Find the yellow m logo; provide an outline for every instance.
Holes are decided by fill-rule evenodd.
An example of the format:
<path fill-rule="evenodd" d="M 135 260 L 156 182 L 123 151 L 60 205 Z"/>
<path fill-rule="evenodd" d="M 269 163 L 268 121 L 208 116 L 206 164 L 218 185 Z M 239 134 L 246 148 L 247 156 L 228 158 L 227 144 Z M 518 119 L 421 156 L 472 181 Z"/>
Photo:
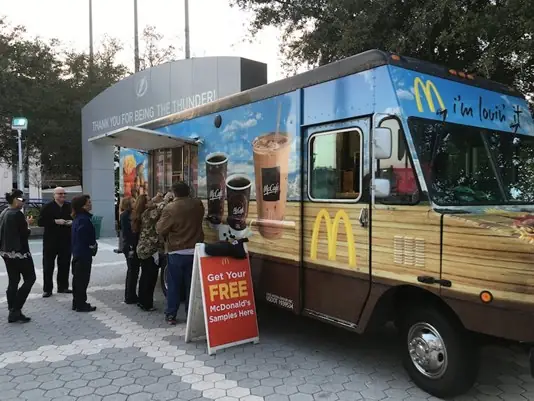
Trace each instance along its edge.
<path fill-rule="evenodd" d="M 314 223 L 311 244 L 311 251 L 310 256 L 312 260 L 316 260 L 319 236 L 319 232 L 322 220 L 325 220 L 328 245 L 328 258 L 331 262 L 336 260 L 337 242 L 337 238 L 339 229 L 339 225 L 342 219 L 343 221 L 347 238 L 347 242 L 349 261 L 349 265 L 355 267 L 356 265 L 356 256 L 355 252 L 354 239 L 351 222 L 348 216 L 344 210 L 337 211 L 333 223 L 327 210 L 321 209 L 317 216 Z"/>
<path fill-rule="evenodd" d="M 222 259 L 222 263 L 223 267 L 225 265 L 229 265 L 230 263 L 229 259 L 228 258 L 224 258 Z"/>
<path fill-rule="evenodd" d="M 434 102 L 434 98 L 432 95 L 432 91 L 435 96 L 437 100 L 441 110 L 446 110 L 445 106 L 439 92 L 434 84 L 431 80 L 427 80 L 425 85 L 420 77 L 416 77 L 414 81 L 414 86 L 415 98 L 417 106 L 419 112 L 423 112 L 424 110 L 421 98 L 420 88 L 422 88 L 426 101 L 431 112 L 436 112 Z"/>

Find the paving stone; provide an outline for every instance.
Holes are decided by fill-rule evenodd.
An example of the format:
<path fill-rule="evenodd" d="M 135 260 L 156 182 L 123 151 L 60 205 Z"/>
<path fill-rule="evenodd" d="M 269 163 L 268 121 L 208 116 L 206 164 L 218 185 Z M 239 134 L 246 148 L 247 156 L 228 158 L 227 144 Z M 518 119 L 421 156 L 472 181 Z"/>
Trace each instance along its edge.
<path fill-rule="evenodd" d="M 138 393 L 142 391 L 143 390 L 143 386 L 136 384 L 132 384 L 120 388 L 119 392 L 125 394 L 130 395 Z"/>
<path fill-rule="evenodd" d="M 192 400 L 200 397 L 202 394 L 200 391 L 196 390 L 189 389 L 187 390 L 183 390 L 178 393 L 178 399 L 188 401 L 188 400 Z"/>
<path fill-rule="evenodd" d="M 345 390 L 337 393 L 336 394 L 339 399 L 339 400 L 346 401 L 354 401 L 362 399 L 362 395 L 358 392 L 349 390 Z M 393 399 L 396 397 L 390 397 Z"/>
<path fill-rule="evenodd" d="M 314 321 L 281 315 L 275 311 L 259 312 L 262 343 L 234 347 L 220 351 L 215 355 L 207 355 L 205 342 L 184 343 L 184 324 L 168 327 L 159 314 L 147 314 L 135 307 L 122 304 L 124 275 L 124 268 L 94 267 L 89 296 L 98 309 L 96 314 L 76 314 L 69 311 L 71 297 L 56 296 L 42 301 L 38 282 L 26 306 L 29 314 L 36 317 L 31 326 L 0 325 L 0 364 L 9 363 L 5 368 L 0 368 L 0 399 L 40 401 L 103 401 L 181 400 L 208 401 L 346 401 L 369 400 L 438 401 L 413 385 L 398 362 L 398 350 L 387 332 L 360 337 Z M 489 347 L 487 351 L 482 350 L 483 361 L 478 385 L 456 401 L 533 401 L 534 381 L 529 375 L 525 355 L 510 348 Z M 115 239 L 96 257 L 95 264 L 110 260 L 123 262 L 124 258 L 111 252 L 116 243 Z M 156 291 L 155 302 L 159 309 L 165 301 L 160 292 Z M 6 283 L 6 277 L 0 274 L 0 287 Z M 97 290 L 96 286 L 109 287 L 105 290 Z M 5 268 L 0 260 L 0 273 Z"/>
<path fill-rule="evenodd" d="M 297 394 L 294 394 L 289 396 L 290 401 L 314 401 L 314 399 L 312 395 L 301 393 Z"/>
<path fill-rule="evenodd" d="M 206 398 L 215 400 L 223 397 L 227 394 L 225 390 L 221 389 L 211 388 L 202 391 L 202 396 Z"/>
<path fill-rule="evenodd" d="M 274 393 L 274 388 L 269 386 L 265 386 L 259 385 L 261 386 L 257 386 L 250 389 L 251 394 L 263 397 L 265 397 Z"/>
<path fill-rule="evenodd" d="M 101 387 L 97 388 L 96 387 L 95 394 L 103 396 L 105 396 L 117 393 L 119 392 L 120 387 L 115 385 L 108 385 Z"/>
<path fill-rule="evenodd" d="M 128 401 L 149 401 L 153 399 L 153 394 L 144 392 L 142 392 L 130 396 L 128 397 Z"/>
<path fill-rule="evenodd" d="M 87 395 L 93 394 L 93 393 L 95 389 L 91 387 L 85 386 L 84 387 L 76 388 L 71 390 L 69 394 L 70 395 L 75 397 L 79 397 Z"/>
<path fill-rule="evenodd" d="M 154 394 L 153 399 L 157 401 L 167 401 L 176 400 L 177 398 L 178 393 L 174 391 L 167 390 L 165 391 L 159 392 Z"/>
<path fill-rule="evenodd" d="M 266 397 L 265 396 L 265 401 L 289 401 L 289 397 L 285 395 L 277 394 L 272 394 Z"/>

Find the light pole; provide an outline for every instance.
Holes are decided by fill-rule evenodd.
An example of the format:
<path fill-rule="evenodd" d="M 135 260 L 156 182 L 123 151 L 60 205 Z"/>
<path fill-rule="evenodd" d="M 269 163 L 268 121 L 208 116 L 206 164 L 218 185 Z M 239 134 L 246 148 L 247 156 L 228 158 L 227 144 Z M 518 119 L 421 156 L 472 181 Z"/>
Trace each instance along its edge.
<path fill-rule="evenodd" d="M 93 29 L 92 8 L 92 0 L 89 0 L 89 54 L 89 74 L 90 82 L 92 85 L 93 79 L 93 65 L 94 59 L 93 38 Z"/>
<path fill-rule="evenodd" d="M 190 40 L 189 19 L 189 2 L 188 0 L 184 0 L 185 4 L 184 3 L 185 13 L 185 58 L 188 59 L 190 58 Z"/>
<path fill-rule="evenodd" d="M 138 27 L 138 11 L 137 0 L 134 0 L 134 54 L 135 72 L 139 72 L 140 68 L 139 48 Z"/>
<path fill-rule="evenodd" d="M 12 119 L 12 129 L 17 131 L 18 149 L 18 189 L 24 192 L 25 183 L 24 182 L 24 169 L 23 164 L 22 141 L 22 131 L 27 130 L 28 124 L 28 120 L 23 117 L 17 117 Z"/>

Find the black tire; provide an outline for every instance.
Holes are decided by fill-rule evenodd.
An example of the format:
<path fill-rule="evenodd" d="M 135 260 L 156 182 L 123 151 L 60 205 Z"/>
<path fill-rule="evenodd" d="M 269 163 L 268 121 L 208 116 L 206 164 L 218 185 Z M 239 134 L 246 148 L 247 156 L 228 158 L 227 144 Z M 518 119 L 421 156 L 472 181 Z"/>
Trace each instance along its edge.
<path fill-rule="evenodd" d="M 402 362 L 409 376 L 417 386 L 434 396 L 440 398 L 454 397 L 465 393 L 472 387 L 477 376 L 479 364 L 478 347 L 474 343 L 470 334 L 456 321 L 437 309 L 427 307 L 409 310 L 402 321 L 400 329 L 402 352 Z M 423 351 L 427 343 L 423 340 L 434 339 L 439 340 L 439 336 L 444 346 L 443 349 L 434 352 L 434 369 L 427 369 L 413 361 L 410 351 L 410 338 L 415 339 L 414 345 L 418 343 L 417 338 L 421 338 L 420 347 L 415 347 L 425 356 L 429 355 Z M 414 358 L 419 358 L 418 354 L 414 352 Z M 419 337 L 417 333 L 422 333 L 423 337 Z"/>
<path fill-rule="evenodd" d="M 162 291 L 165 297 L 167 296 L 167 291 L 166 274 L 167 264 L 165 263 L 160 269 L 160 283 Z"/>

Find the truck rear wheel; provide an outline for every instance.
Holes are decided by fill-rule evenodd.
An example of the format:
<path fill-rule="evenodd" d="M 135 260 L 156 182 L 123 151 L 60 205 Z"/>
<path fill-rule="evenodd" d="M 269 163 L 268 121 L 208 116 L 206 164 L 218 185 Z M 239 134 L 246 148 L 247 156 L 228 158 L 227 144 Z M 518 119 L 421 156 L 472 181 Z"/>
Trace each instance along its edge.
<path fill-rule="evenodd" d="M 417 386 L 434 396 L 441 398 L 445 398 L 457 396 L 466 392 L 472 387 L 478 372 L 478 355 L 477 348 L 473 343 L 469 334 L 461 325 L 450 319 L 437 309 L 427 308 L 410 310 L 401 323 L 402 354 L 403 364 L 408 374 Z"/>
<path fill-rule="evenodd" d="M 165 297 L 167 296 L 167 285 L 166 274 L 167 264 L 165 263 L 160 269 L 160 283 L 162 291 Z"/>

